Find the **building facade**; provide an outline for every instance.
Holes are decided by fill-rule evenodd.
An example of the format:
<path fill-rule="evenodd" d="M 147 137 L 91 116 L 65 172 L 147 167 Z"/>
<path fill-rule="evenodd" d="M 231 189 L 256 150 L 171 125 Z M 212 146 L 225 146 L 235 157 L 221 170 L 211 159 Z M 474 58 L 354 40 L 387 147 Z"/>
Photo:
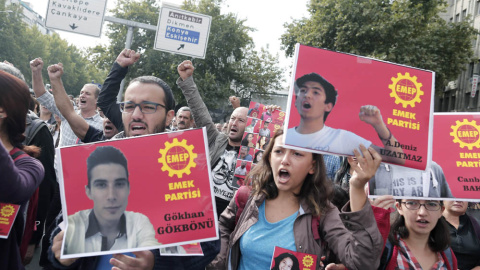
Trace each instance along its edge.
<path fill-rule="evenodd" d="M 443 93 L 435 95 L 435 111 L 442 112 L 473 112 L 480 111 L 479 88 L 478 82 L 480 81 L 478 75 L 480 75 L 480 65 L 479 61 L 480 55 L 480 39 L 477 34 L 477 38 L 471 43 L 474 51 L 474 56 L 457 79 L 448 83 L 445 87 Z M 447 0 L 447 11 L 439 15 L 448 22 L 459 22 L 465 20 L 468 16 L 472 21 L 472 26 L 479 31 L 480 27 L 480 0 Z"/>
<path fill-rule="evenodd" d="M 45 19 L 39 14 L 34 11 L 31 7 L 31 3 L 19 0 L 6 0 L 6 6 L 8 6 L 12 4 L 15 5 L 19 5 L 23 7 L 22 20 L 27 24 L 30 26 L 37 26 L 37 27 L 41 33 L 50 35 L 54 33 L 55 32 L 51 29 L 46 27 L 45 24 Z"/>

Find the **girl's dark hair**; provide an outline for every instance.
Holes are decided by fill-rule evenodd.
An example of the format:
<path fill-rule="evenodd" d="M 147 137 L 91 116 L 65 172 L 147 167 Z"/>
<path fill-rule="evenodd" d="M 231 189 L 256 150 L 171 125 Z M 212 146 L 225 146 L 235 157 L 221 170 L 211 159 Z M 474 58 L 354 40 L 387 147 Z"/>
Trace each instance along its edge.
<path fill-rule="evenodd" d="M 332 200 L 331 202 L 341 211 L 341 209 L 349 200 L 349 193 L 339 185 L 338 184 L 334 184 L 334 186 L 333 191 L 334 189 Z"/>
<path fill-rule="evenodd" d="M 450 244 L 450 235 L 446 221 L 443 215 L 438 221 L 436 225 L 432 230 L 429 237 L 428 241 L 428 245 L 433 252 L 439 252 L 445 250 Z M 397 239 L 397 234 L 403 239 L 409 238 L 409 232 L 405 224 L 405 220 L 404 216 L 400 215 L 397 210 L 396 215 L 391 227 L 388 239 L 393 245 L 399 245 L 399 239 Z M 396 200 L 401 206 L 402 200 Z M 443 205 L 443 201 L 439 201 L 441 205 Z"/>
<path fill-rule="evenodd" d="M 7 117 L 4 120 L 2 129 L 7 135 L 11 145 L 20 149 L 32 156 L 38 156 L 40 149 L 34 146 L 24 146 L 23 142 L 25 139 L 24 133 L 26 128 L 26 117 L 28 112 L 28 108 L 31 98 L 29 89 L 25 82 L 10 74 L 0 70 L 0 105 L 6 113 Z"/>
<path fill-rule="evenodd" d="M 307 174 L 300 191 L 296 196 L 305 199 L 307 204 L 311 209 L 314 215 L 319 215 L 325 213 L 329 208 L 329 202 L 332 195 L 332 188 L 331 181 L 327 179 L 325 167 L 322 155 L 320 154 L 311 154 L 314 162 L 314 174 Z M 270 162 L 270 157 L 276 138 L 283 134 L 283 130 L 279 129 L 271 139 L 265 152 L 262 158 L 262 166 L 255 166 L 246 178 L 252 177 L 252 186 L 253 194 L 258 195 L 261 193 L 265 194 L 267 199 L 275 199 L 278 195 L 278 190 L 273 178 L 272 169 Z"/>
<path fill-rule="evenodd" d="M 288 257 L 289 258 L 292 260 L 293 264 L 291 270 L 300 270 L 300 267 L 298 259 L 292 254 L 290 253 L 283 253 L 274 258 L 275 264 L 275 266 L 270 270 L 279 270 L 279 266 L 282 260 Z"/>

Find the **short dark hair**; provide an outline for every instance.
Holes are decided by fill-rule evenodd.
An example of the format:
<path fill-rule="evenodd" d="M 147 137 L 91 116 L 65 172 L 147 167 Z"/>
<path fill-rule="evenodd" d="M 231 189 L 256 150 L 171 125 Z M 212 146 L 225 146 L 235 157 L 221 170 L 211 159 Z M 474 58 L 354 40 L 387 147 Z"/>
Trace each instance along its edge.
<path fill-rule="evenodd" d="M 92 177 L 91 172 L 93 168 L 99 165 L 106 164 L 118 164 L 124 167 L 126 171 L 127 177 L 127 181 L 129 184 L 128 178 L 129 174 L 128 169 L 128 163 L 126 158 L 124 154 L 118 149 L 112 146 L 100 146 L 95 149 L 89 156 L 87 159 L 87 169 L 88 183 L 87 187 L 90 188 Z"/>
<path fill-rule="evenodd" d="M 130 85 L 135 82 L 150 84 L 156 84 L 162 88 L 164 92 L 165 96 L 165 101 L 164 99 L 166 110 L 167 112 L 174 109 L 175 107 L 175 101 L 172 90 L 171 90 L 170 86 L 161 79 L 154 76 L 141 76 L 134 79 L 130 82 Z"/>
<path fill-rule="evenodd" d="M 428 240 L 428 245 L 433 252 L 439 252 L 445 250 L 450 244 L 450 235 L 448 227 L 444 217 L 442 216 L 437 223 L 430 233 Z M 400 215 L 397 210 L 394 222 L 392 223 L 388 239 L 393 245 L 399 245 L 399 239 L 397 239 L 397 234 L 403 239 L 408 238 L 409 234 L 408 229 L 405 224 L 405 220 L 404 216 Z M 402 200 L 400 199 L 396 201 L 401 204 Z M 443 201 L 439 201 L 440 204 L 443 205 Z"/>
<path fill-rule="evenodd" d="M 310 73 L 302 76 L 297 79 L 295 83 L 295 96 L 299 95 L 298 94 L 299 89 L 304 86 L 305 83 L 311 81 L 320 83 L 324 89 L 326 97 L 325 104 L 332 103 L 332 108 L 335 106 L 338 92 L 337 91 L 333 85 L 320 75 L 316 73 Z M 325 121 L 327 117 L 330 112 L 325 112 L 324 117 L 324 121 Z"/>

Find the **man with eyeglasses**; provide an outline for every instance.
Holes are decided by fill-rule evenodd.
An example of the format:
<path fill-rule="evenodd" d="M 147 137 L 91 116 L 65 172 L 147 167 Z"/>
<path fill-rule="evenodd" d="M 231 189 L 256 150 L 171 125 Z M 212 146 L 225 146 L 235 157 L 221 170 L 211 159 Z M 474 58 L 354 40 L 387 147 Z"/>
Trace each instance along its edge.
<path fill-rule="evenodd" d="M 390 195 L 404 197 L 421 197 L 444 198 L 453 198 L 453 196 L 446 180 L 442 169 L 436 162 L 432 161 L 430 169 L 426 172 L 399 166 L 382 163 L 378 169 L 375 175 L 369 182 L 370 195 Z M 424 181 L 428 181 L 429 185 L 424 185 Z"/>
<path fill-rule="evenodd" d="M 170 87 L 162 80 L 153 76 L 142 76 L 132 80 L 126 90 L 124 102 L 116 103 L 116 97 L 120 88 L 120 83 L 128 71 L 128 67 L 138 61 L 141 55 L 130 49 L 124 49 L 117 58 L 107 78 L 104 83 L 97 103 L 106 116 L 118 129 L 123 131 L 117 134 L 114 139 L 165 132 L 166 128 L 174 116 L 175 101 Z M 218 254 L 220 247 L 220 241 L 201 242 L 204 256 L 188 256 L 182 257 L 160 256 L 158 250 L 134 252 L 136 258 L 125 254 L 115 254 L 112 258 L 107 256 L 97 256 L 78 259 L 60 259 L 60 253 L 61 245 L 55 247 L 51 246 L 49 259 L 53 266 L 63 269 L 96 269 L 102 265 L 114 266 L 120 269 L 202 269 Z M 59 228 L 50 235 L 53 241 L 62 241 L 63 234 L 56 234 L 60 232 Z M 89 126 L 86 132 L 97 132 Z"/>

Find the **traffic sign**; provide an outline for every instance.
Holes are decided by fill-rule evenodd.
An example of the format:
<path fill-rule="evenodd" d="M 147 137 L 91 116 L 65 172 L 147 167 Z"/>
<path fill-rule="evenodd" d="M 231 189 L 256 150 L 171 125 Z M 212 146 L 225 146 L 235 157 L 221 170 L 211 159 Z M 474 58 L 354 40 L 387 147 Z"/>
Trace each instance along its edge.
<path fill-rule="evenodd" d="M 100 37 L 106 8 L 107 0 L 49 0 L 46 18 L 46 27 L 74 33 L 87 35 L 96 37 Z"/>
<path fill-rule="evenodd" d="M 203 59 L 205 58 L 211 22 L 211 16 L 206 15 L 183 10 L 175 7 L 163 4 L 159 16 L 156 36 L 155 40 L 154 49 Z"/>

